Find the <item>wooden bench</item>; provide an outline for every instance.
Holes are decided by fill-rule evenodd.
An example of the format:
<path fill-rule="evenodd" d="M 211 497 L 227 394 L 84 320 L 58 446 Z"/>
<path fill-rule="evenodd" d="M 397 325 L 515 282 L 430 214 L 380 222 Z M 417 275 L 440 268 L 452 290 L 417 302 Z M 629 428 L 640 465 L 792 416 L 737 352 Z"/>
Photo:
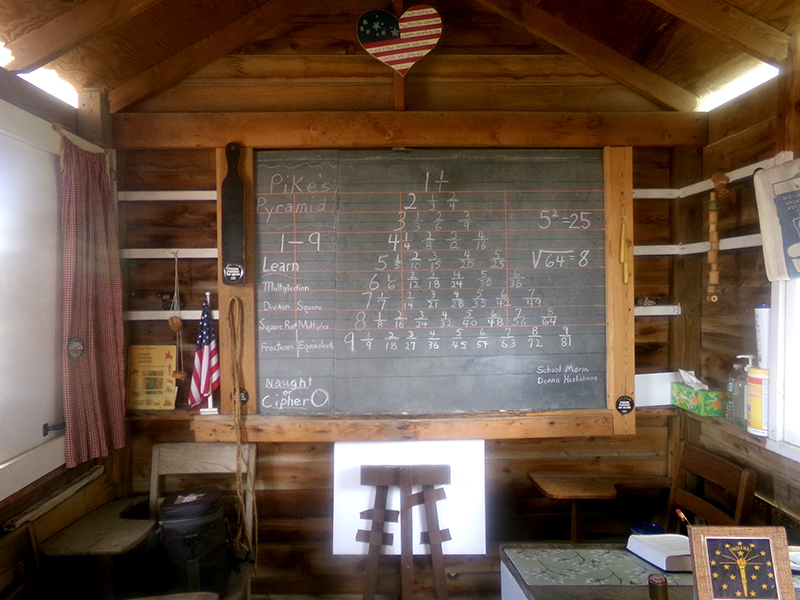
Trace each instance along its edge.
<path fill-rule="evenodd" d="M 106 503 L 64 529 L 43 543 L 41 548 L 43 555 L 51 557 L 74 557 L 78 556 L 93 557 L 99 562 L 103 598 L 113 598 L 114 593 L 113 576 L 113 557 L 129 552 L 141 544 L 156 530 L 156 520 L 147 518 L 126 518 L 126 514 L 138 505 L 146 506 L 149 497 L 139 496 L 123 498 Z"/>
<path fill-rule="evenodd" d="M 648 489 L 670 489 L 671 479 L 665 476 L 571 472 L 532 472 L 528 474 L 536 487 L 548 498 L 571 501 L 571 521 L 570 538 L 572 542 L 583 541 L 584 522 L 583 500 L 609 500 L 617 498 L 619 488 Z"/>

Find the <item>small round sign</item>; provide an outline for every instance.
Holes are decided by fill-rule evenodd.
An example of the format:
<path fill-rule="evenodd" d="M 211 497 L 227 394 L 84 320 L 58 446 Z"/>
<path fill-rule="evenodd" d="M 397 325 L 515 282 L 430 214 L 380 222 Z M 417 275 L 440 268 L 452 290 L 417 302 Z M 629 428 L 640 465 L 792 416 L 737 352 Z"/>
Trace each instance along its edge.
<path fill-rule="evenodd" d="M 616 410 L 621 414 L 627 414 L 633 411 L 635 405 L 632 397 L 624 395 L 617 398 L 616 403 Z"/>
<path fill-rule="evenodd" d="M 238 399 L 241 405 L 246 405 L 249 400 L 249 396 L 248 392 L 244 389 L 240 387 L 239 392 Z M 235 399 L 234 393 L 231 393 L 231 400 L 234 401 Z"/>
<path fill-rule="evenodd" d="M 241 265 L 234 263 L 229 263 L 224 266 L 223 271 L 223 275 L 226 280 L 231 281 L 238 281 L 244 278 L 244 269 Z"/>
<path fill-rule="evenodd" d="M 71 359 L 76 359 L 82 356 L 85 350 L 85 346 L 83 340 L 79 337 L 72 337 L 68 342 L 67 347 L 68 357 Z"/>

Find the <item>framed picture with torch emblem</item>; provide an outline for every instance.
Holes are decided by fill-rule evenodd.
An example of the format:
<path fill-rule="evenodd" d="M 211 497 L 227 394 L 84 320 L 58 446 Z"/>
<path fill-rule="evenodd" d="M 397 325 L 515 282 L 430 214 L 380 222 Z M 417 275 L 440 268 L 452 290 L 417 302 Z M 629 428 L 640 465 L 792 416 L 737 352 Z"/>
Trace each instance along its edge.
<path fill-rule="evenodd" d="M 795 596 L 785 529 L 781 527 L 744 527 L 690 526 L 689 530 L 694 578 L 697 600 L 792 600 Z"/>

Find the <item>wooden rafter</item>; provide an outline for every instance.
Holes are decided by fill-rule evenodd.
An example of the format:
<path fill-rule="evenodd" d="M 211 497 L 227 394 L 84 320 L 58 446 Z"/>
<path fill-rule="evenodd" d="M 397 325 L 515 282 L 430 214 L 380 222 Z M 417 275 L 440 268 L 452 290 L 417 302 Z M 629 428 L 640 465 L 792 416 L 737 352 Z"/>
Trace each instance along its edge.
<path fill-rule="evenodd" d="M 7 48 L 12 52 L 14 59 L 6 68 L 13 72 L 29 72 L 49 63 L 71 50 L 85 40 L 129 19 L 162 0 L 88 0 L 67 12 L 37 28 L 8 44 Z"/>
<path fill-rule="evenodd" d="M 243 16 L 205 38 L 176 53 L 164 61 L 154 66 L 110 91 L 109 97 L 112 112 L 118 112 L 146 99 L 171 86 L 198 70 L 213 60 L 234 50 L 288 19 L 302 12 L 320 0 L 269 0 Z"/>
<path fill-rule="evenodd" d="M 524 28 L 532 34 L 549 42 L 643 96 L 665 107 L 683 111 L 694 111 L 698 101 L 697 96 L 658 75 L 532 4 L 524 0 L 478 0 L 478 2 L 510 21 Z"/>
<path fill-rule="evenodd" d="M 778 66 L 787 56 L 790 37 L 789 35 L 755 18 L 723 0 L 647 0 L 657 6 L 703 31 L 765 62 Z"/>

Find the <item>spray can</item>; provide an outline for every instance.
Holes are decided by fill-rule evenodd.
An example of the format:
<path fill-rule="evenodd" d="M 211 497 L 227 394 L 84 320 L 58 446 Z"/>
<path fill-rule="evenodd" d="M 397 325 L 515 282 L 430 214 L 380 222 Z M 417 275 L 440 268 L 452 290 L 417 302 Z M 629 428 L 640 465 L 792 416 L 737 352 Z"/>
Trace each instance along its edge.
<path fill-rule="evenodd" d="M 747 427 L 747 431 L 753 435 L 765 437 L 768 435 L 768 408 L 769 386 L 769 371 L 765 369 L 755 368 L 749 368 L 748 373 Z"/>

